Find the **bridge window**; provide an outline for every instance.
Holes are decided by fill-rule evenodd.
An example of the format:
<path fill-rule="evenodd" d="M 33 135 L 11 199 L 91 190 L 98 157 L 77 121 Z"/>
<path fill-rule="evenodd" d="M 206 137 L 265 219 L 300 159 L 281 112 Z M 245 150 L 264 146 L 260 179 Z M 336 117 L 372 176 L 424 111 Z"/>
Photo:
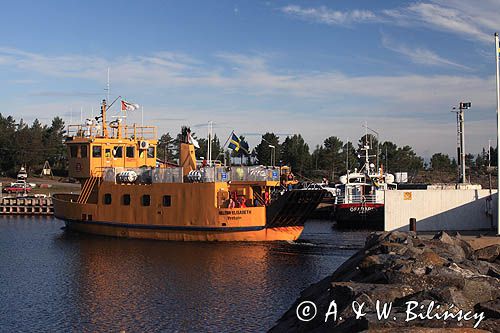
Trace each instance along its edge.
<path fill-rule="evenodd" d="M 104 204 L 109 205 L 110 205 L 112 201 L 112 197 L 110 193 L 106 193 L 104 196 Z"/>
<path fill-rule="evenodd" d="M 163 198 L 163 206 L 168 207 L 172 206 L 171 205 L 171 196 L 169 195 L 164 195 Z"/>
<path fill-rule="evenodd" d="M 97 158 L 102 156 L 102 147 L 100 146 L 93 146 L 92 149 L 92 157 Z"/>
<path fill-rule="evenodd" d="M 80 147 L 81 153 L 81 157 L 83 158 L 87 158 L 87 154 L 88 148 L 87 150 L 87 145 L 81 145 Z"/>
<path fill-rule="evenodd" d="M 123 205 L 128 205 L 126 206 L 130 205 L 131 199 L 130 194 L 124 194 L 122 199 Z"/>
<path fill-rule="evenodd" d="M 126 157 L 129 158 L 134 158 L 135 154 L 135 147 L 131 146 L 127 146 L 129 147 L 126 147 Z"/>
<path fill-rule="evenodd" d="M 147 158 L 155 158 L 155 147 L 149 147 L 147 151 Z"/>
<path fill-rule="evenodd" d="M 145 206 L 150 206 L 150 204 L 151 200 L 150 195 L 143 195 L 142 198 L 142 205 Z"/>
<path fill-rule="evenodd" d="M 70 155 L 72 158 L 76 158 L 78 155 L 78 146 L 74 145 L 71 145 L 70 148 Z"/>
<path fill-rule="evenodd" d="M 117 158 L 122 158 L 123 156 L 123 147 L 121 146 L 115 146 L 113 150 L 113 156 Z"/>

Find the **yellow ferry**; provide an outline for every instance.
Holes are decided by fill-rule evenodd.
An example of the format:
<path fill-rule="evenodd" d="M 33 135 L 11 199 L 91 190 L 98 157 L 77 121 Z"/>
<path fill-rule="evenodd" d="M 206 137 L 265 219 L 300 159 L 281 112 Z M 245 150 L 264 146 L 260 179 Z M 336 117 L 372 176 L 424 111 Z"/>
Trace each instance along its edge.
<path fill-rule="evenodd" d="M 287 190 L 280 183 L 281 169 L 277 167 L 259 166 L 219 166 L 209 165 L 198 167 L 189 128 L 183 126 L 179 152 L 179 166 L 157 162 L 157 139 L 156 128 L 151 126 L 123 125 L 118 119 L 108 123 L 106 119 L 107 102 L 103 99 L 99 125 L 91 121 L 84 125 L 69 125 L 65 143 L 68 148 L 69 176 L 78 179 L 82 185 L 80 194 L 56 194 L 53 199 L 55 216 L 65 221 L 68 229 L 95 234 L 122 237 L 164 240 L 195 241 L 257 241 L 296 240 L 302 232 L 305 219 L 322 199 L 323 192 Z"/>

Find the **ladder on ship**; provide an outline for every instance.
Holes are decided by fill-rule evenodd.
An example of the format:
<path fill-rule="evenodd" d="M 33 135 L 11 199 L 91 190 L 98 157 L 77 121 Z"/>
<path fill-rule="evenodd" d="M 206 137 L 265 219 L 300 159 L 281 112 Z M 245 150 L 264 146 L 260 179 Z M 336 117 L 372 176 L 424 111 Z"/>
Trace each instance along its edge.
<path fill-rule="evenodd" d="M 86 179 L 82 187 L 81 192 L 78 198 L 77 203 L 82 204 L 86 204 L 99 178 L 100 177 L 92 176 L 91 177 Z"/>

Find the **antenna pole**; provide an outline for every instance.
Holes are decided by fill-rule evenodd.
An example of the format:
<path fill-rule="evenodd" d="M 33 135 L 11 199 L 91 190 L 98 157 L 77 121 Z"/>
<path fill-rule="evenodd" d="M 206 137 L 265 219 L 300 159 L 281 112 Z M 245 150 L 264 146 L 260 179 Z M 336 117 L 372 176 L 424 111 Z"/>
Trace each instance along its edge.
<path fill-rule="evenodd" d="M 497 103 L 497 201 L 500 197 L 500 155 L 498 152 L 499 151 L 500 133 L 500 96 L 499 59 L 499 39 L 497 31 L 495 34 L 495 48 L 496 70 L 496 83 Z M 497 203 L 497 234 L 500 235 L 500 199 Z"/>
<path fill-rule="evenodd" d="M 491 139 L 489 139 L 488 142 L 488 168 L 492 167 L 491 166 Z"/>
<path fill-rule="evenodd" d="M 106 121 L 106 111 L 107 109 L 106 100 L 104 100 L 103 99 L 101 108 L 102 126 L 102 131 L 103 137 L 107 138 L 108 136 L 108 131 Z"/>
<path fill-rule="evenodd" d="M 347 138 L 346 149 L 346 173 L 348 173 L 349 167 L 349 138 Z"/>
<path fill-rule="evenodd" d="M 108 66 L 107 71 L 107 98 L 106 100 L 109 104 L 110 94 L 110 69 Z"/>
<path fill-rule="evenodd" d="M 208 165 L 211 166 L 212 164 L 212 141 L 213 121 L 209 121 L 208 124 L 208 144 L 207 151 Z"/>

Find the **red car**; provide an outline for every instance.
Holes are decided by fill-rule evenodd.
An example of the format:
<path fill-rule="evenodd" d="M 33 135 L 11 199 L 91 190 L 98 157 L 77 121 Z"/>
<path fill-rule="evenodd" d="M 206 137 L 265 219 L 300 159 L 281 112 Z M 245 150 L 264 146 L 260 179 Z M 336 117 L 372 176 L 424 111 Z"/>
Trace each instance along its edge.
<path fill-rule="evenodd" d="M 26 193 L 30 193 L 32 190 L 31 186 L 22 184 L 16 184 L 3 188 L 3 192 L 8 193 L 24 193 L 26 190 Z"/>

